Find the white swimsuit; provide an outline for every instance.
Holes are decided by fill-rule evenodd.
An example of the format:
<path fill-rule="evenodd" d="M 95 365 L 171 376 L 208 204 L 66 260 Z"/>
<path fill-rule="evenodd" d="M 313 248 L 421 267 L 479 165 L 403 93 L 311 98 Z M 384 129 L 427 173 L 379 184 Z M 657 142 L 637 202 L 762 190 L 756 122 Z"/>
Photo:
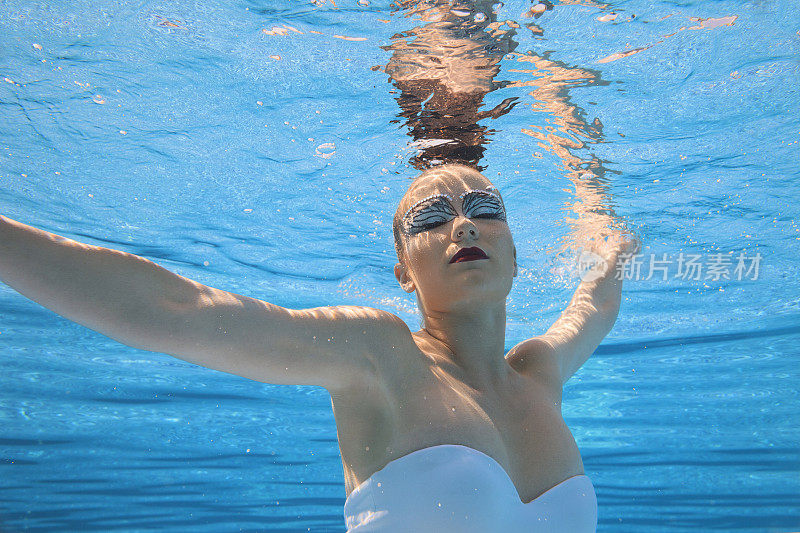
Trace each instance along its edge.
<path fill-rule="evenodd" d="M 597 503 L 593 485 L 586 475 L 578 475 L 561 482 L 530 502 L 523 504 L 513 482 L 500 464 L 488 455 L 467 446 L 447 444 L 421 449 L 392 461 L 361 484 L 347 497 L 344 508 L 345 522 L 348 533 L 428 533 L 524 533 L 532 532 L 595 533 L 597 521 Z"/>

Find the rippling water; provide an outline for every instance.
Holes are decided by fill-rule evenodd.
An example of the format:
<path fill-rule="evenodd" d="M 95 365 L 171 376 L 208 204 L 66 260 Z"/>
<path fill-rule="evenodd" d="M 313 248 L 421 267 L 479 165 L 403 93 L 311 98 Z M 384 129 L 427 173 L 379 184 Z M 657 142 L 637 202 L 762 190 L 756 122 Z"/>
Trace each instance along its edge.
<path fill-rule="evenodd" d="M 571 252 L 600 224 L 622 224 L 642 236 L 644 256 L 670 259 L 669 276 L 626 281 L 623 307 L 613 332 L 565 389 L 564 413 L 598 493 L 600 531 L 795 531 L 800 529 L 800 419 L 797 398 L 800 314 L 798 199 L 800 10 L 793 1 L 632 2 L 553 1 L 539 8 L 523 2 L 477 3 L 458 33 L 463 72 L 437 78 L 436 91 L 419 82 L 419 67 L 432 53 L 427 16 L 405 1 L 398 11 L 385 2 L 141 2 L 123 5 L 102 1 L 59 4 L 6 1 L 0 7 L 0 210 L 13 218 L 77 240 L 136 253 L 202 283 L 294 308 L 342 303 L 386 308 L 416 327 L 415 303 L 395 284 L 391 216 L 416 167 L 432 159 L 473 158 L 504 192 L 522 269 L 509 299 L 508 346 L 546 329 L 565 306 L 577 281 L 565 268 Z M 0 285 L 0 530 L 343 531 L 344 483 L 329 398 L 322 388 L 267 385 L 200 368 L 164 355 L 133 350 L 56 316 Z M 708 260 L 713 254 L 761 256 L 758 277 L 685 279 L 675 275 L 680 253 Z M 474 84 L 473 98 L 462 98 L 465 84 Z"/>

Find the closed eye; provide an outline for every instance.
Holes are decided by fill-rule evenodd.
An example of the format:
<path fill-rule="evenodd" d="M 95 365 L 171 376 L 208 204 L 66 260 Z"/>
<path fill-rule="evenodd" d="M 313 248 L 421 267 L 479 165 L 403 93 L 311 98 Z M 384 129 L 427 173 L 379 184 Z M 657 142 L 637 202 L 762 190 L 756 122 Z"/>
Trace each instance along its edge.
<path fill-rule="evenodd" d="M 486 219 L 494 219 L 505 220 L 505 218 L 501 212 L 487 212 L 481 213 L 473 214 L 471 218 Z"/>
<path fill-rule="evenodd" d="M 410 209 L 404 220 L 404 225 L 408 234 L 412 235 L 435 228 L 453 219 L 457 214 L 448 201 L 441 197 L 434 198 L 432 202 L 424 202 Z"/>
<path fill-rule="evenodd" d="M 506 220 L 505 210 L 500 199 L 492 194 L 481 191 L 475 191 L 466 195 L 463 201 L 463 211 L 471 218 L 496 219 L 504 221 Z"/>
<path fill-rule="evenodd" d="M 443 224 L 449 221 L 448 219 L 442 217 L 437 215 L 438 216 L 427 217 L 423 220 L 418 219 L 420 218 L 415 218 L 413 225 L 413 229 L 426 230 L 431 229 Z"/>

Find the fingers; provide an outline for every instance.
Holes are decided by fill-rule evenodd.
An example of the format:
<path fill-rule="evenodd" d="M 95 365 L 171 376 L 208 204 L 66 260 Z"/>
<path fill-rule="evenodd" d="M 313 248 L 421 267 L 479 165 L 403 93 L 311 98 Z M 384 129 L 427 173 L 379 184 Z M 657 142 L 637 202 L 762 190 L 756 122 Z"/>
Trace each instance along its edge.
<path fill-rule="evenodd" d="M 640 239 L 636 236 L 631 234 L 626 234 L 623 238 L 623 251 L 631 255 L 632 256 L 638 254 L 641 250 L 641 243 Z"/>
<path fill-rule="evenodd" d="M 599 246 L 602 255 L 613 264 L 617 262 L 621 258 L 624 263 L 632 257 L 641 251 L 641 243 L 639 238 L 633 234 L 617 232 L 607 235 L 604 243 Z"/>

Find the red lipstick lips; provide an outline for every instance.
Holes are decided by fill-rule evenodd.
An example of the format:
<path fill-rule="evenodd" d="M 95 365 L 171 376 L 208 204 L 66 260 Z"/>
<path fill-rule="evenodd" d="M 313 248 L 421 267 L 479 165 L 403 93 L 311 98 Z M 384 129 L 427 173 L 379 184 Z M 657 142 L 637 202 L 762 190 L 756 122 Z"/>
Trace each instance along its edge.
<path fill-rule="evenodd" d="M 461 248 L 453 257 L 450 261 L 450 263 L 455 263 L 465 261 L 472 261 L 482 259 L 488 259 L 488 257 L 482 249 L 478 247 Z"/>

